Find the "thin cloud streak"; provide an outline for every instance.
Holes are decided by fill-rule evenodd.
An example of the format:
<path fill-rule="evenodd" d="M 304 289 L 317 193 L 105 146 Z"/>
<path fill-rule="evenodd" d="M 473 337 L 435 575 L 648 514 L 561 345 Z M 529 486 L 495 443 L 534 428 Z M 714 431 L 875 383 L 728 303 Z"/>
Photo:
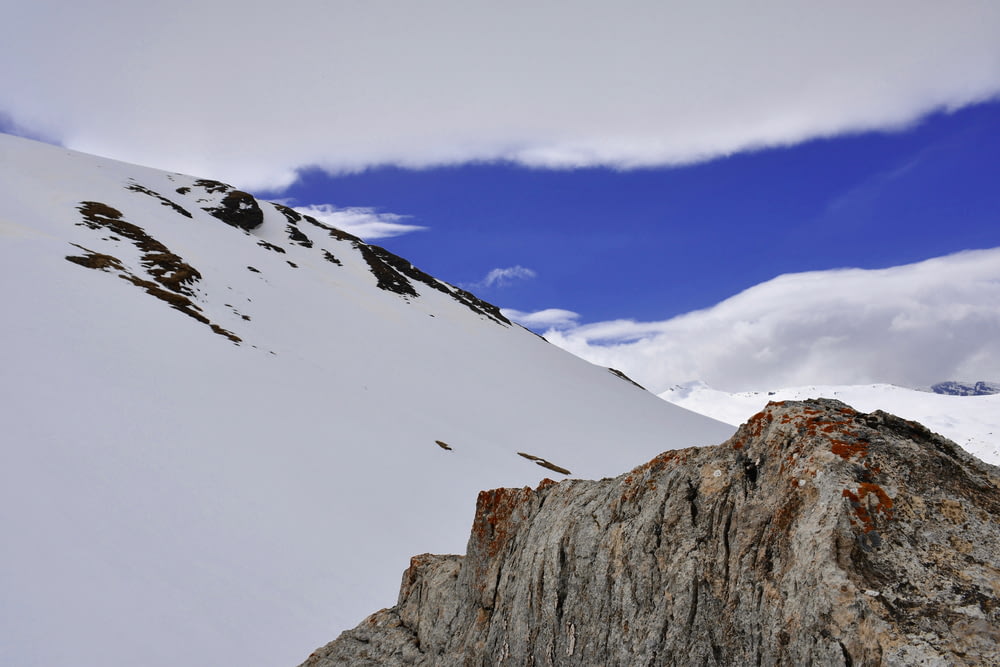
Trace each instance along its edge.
<path fill-rule="evenodd" d="M 126 12 L 112 0 L 78 3 L 39 0 L 24 4 L 0 25 L 0 112 L 37 135 L 57 137 L 70 148 L 233 182 L 244 188 L 273 190 L 289 185 L 305 165 L 340 172 L 384 164 L 418 167 L 503 159 L 534 166 L 566 168 L 601 165 L 623 168 L 685 164 L 744 151 L 853 132 L 901 129 L 936 109 L 946 111 L 994 98 L 1000 93 L 1000 3 L 973 0 L 804 3 L 794 0 L 730 3 L 722 13 L 714 3 L 627 2 L 473 3 L 458 0 L 334 2 L 299 0 L 280 7 L 223 0 L 146 5 Z"/>
<path fill-rule="evenodd" d="M 531 269 L 519 265 L 511 267 L 492 269 L 483 279 L 473 286 L 479 288 L 504 287 L 515 281 L 532 279 L 536 277 L 536 272 Z"/>
<path fill-rule="evenodd" d="M 908 265 L 878 270 L 847 269 L 784 275 L 749 289 L 713 307 L 659 322 L 611 321 L 576 326 L 536 324 L 535 328 L 551 327 L 544 334 L 549 341 L 596 364 L 619 368 L 657 394 L 678 383 L 700 380 L 717 389 L 729 391 L 759 390 L 810 384 L 861 384 L 878 382 L 918 387 L 953 378 L 1000 380 L 1000 250 L 996 249 L 965 252 Z M 532 314 L 521 314 L 521 322 L 532 321 Z"/>
<path fill-rule="evenodd" d="M 367 240 L 395 237 L 404 234 L 428 229 L 427 227 L 403 223 L 407 216 L 389 213 L 381 213 L 367 207 L 358 207 L 338 208 L 329 204 L 294 207 L 297 212 L 314 217 L 324 223 L 350 233 Z"/>
<path fill-rule="evenodd" d="M 577 326 L 580 315 L 570 310 L 551 308 L 529 313 L 513 309 L 502 309 L 502 314 L 509 319 L 528 328 L 537 329 L 560 329 Z"/>

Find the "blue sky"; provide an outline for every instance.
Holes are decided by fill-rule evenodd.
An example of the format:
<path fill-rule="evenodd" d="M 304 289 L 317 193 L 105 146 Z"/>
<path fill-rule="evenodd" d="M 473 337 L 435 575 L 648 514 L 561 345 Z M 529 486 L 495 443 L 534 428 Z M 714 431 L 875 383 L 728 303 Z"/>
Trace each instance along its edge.
<path fill-rule="evenodd" d="M 936 113 L 902 131 L 864 133 L 810 141 L 786 148 L 752 151 L 684 167 L 626 170 L 603 168 L 556 170 L 492 163 L 428 169 L 376 168 L 334 177 L 318 169 L 303 169 L 298 181 L 284 192 L 262 192 L 262 196 L 291 198 L 297 206 L 333 202 L 342 207 L 367 207 L 408 217 L 404 221 L 427 229 L 376 241 L 442 279 L 465 285 L 496 304 L 525 311 L 559 307 L 579 313 L 584 322 L 620 318 L 661 319 L 712 305 L 740 291 L 784 273 L 848 267 L 879 268 L 905 264 L 962 250 L 1000 246 L 1000 103 L 985 103 L 950 113 Z M 531 272 L 489 285 L 483 280 L 492 269 L 521 267 Z"/>

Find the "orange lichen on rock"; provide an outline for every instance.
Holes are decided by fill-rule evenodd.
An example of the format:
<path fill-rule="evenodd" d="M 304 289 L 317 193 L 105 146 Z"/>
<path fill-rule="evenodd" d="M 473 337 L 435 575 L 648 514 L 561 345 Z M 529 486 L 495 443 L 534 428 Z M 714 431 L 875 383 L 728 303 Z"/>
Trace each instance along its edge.
<path fill-rule="evenodd" d="M 554 486 L 559 483 L 549 478 L 543 478 L 539 483 L 535 490 L 540 491 L 549 487 Z"/>
<path fill-rule="evenodd" d="M 867 456 L 868 452 L 868 443 L 861 439 L 852 442 L 844 440 L 830 438 L 831 451 L 835 454 L 846 460 L 853 456 Z"/>
<path fill-rule="evenodd" d="M 505 546 L 512 534 L 511 516 L 520 505 L 534 497 L 534 491 L 527 486 L 520 489 L 504 488 L 480 491 L 477 502 L 477 509 L 472 531 L 476 539 L 484 548 L 489 557 L 494 557 Z"/>
<path fill-rule="evenodd" d="M 866 534 L 874 530 L 874 516 L 880 514 L 884 519 L 893 520 L 893 501 L 881 486 L 871 483 L 860 483 L 856 494 L 847 488 L 842 491 L 842 496 L 850 501 L 851 505 L 858 520 L 861 524 Z M 873 496 L 876 501 L 865 503 L 864 501 L 869 496 Z"/>
<path fill-rule="evenodd" d="M 747 421 L 745 427 L 749 432 L 751 437 L 757 438 L 761 436 L 766 426 L 773 422 L 774 418 L 773 414 L 769 409 L 765 408 L 765 410 L 756 414 Z"/>
<path fill-rule="evenodd" d="M 892 519 L 892 510 L 894 503 L 883 488 L 873 483 L 861 483 L 859 486 L 859 498 L 864 499 L 867 495 L 872 494 L 878 499 L 875 507 L 876 511 L 881 511 L 888 519 Z"/>
<path fill-rule="evenodd" d="M 426 561 L 426 554 L 411 557 L 409 566 L 405 572 L 402 584 L 403 591 L 409 591 L 418 579 L 418 572 L 421 567 L 425 565 Z"/>
<path fill-rule="evenodd" d="M 622 480 L 626 488 L 620 497 L 620 502 L 627 502 L 633 500 L 646 490 L 656 490 L 656 483 L 653 477 L 668 468 L 673 468 L 687 463 L 690 456 L 698 451 L 698 448 L 687 448 L 679 450 L 669 450 L 658 455 L 646 463 L 635 468 Z M 643 482 L 637 485 L 636 482 Z"/>
<path fill-rule="evenodd" d="M 630 502 L 634 500 L 645 491 L 652 491 L 657 488 L 656 481 L 645 474 L 639 477 L 643 480 L 643 484 L 635 484 L 638 480 L 635 474 L 641 470 L 637 468 L 633 473 L 628 475 L 623 481 L 626 488 L 619 498 L 620 503 Z"/>
<path fill-rule="evenodd" d="M 831 444 L 831 451 L 846 460 L 854 456 L 866 456 L 868 452 L 868 443 L 860 437 L 849 421 L 832 419 L 821 419 L 814 416 L 808 416 L 802 425 L 802 432 L 806 435 L 827 437 Z M 846 416 L 851 416 L 856 414 L 852 409 L 844 408 L 837 411 Z M 818 411 L 807 409 L 804 413 L 810 415 L 823 414 Z M 781 423 L 789 423 L 795 419 L 786 417 Z M 843 437 L 829 437 L 836 433 Z"/>
<path fill-rule="evenodd" d="M 632 470 L 627 481 L 631 481 L 634 476 L 649 473 L 656 473 L 661 471 L 669 465 L 674 465 L 686 462 L 687 458 L 687 450 L 669 450 L 658 455 L 646 463 Z"/>

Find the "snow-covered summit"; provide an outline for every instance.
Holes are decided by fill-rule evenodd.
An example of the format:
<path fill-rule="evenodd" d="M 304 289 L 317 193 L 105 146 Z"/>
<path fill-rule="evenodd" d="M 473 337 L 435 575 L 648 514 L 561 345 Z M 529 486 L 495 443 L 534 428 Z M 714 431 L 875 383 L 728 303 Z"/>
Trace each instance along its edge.
<path fill-rule="evenodd" d="M 509 324 L 493 306 L 421 272 L 399 257 L 280 205 L 262 202 L 226 184 L 107 160 L 0 134 L 0 290 L 4 311 L 0 355 L 0 409 L 3 419 L 0 477 L 0 589 L 0 665 L 275 665 L 299 663 L 312 648 L 395 599 L 399 575 L 413 553 L 464 550 L 476 494 L 486 487 L 536 485 L 544 476 L 563 478 L 551 465 L 584 477 L 611 477 L 669 448 L 722 442 L 733 428 L 672 405 Z"/>

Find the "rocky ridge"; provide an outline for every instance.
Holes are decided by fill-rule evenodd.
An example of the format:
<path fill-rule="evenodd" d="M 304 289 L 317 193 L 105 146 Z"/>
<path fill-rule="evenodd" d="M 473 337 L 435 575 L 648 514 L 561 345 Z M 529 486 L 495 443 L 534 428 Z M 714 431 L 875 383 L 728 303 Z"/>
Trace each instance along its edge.
<path fill-rule="evenodd" d="M 918 424 L 881 412 L 861 414 L 837 400 L 771 403 L 720 446 L 668 451 L 617 479 L 544 481 L 536 488 L 497 489 L 480 493 L 466 556 L 416 555 L 404 574 L 397 606 L 379 611 L 310 656 L 303 666 L 366 665 L 856 665 L 868 664 L 997 665 L 1000 630 L 1000 472 Z"/>

